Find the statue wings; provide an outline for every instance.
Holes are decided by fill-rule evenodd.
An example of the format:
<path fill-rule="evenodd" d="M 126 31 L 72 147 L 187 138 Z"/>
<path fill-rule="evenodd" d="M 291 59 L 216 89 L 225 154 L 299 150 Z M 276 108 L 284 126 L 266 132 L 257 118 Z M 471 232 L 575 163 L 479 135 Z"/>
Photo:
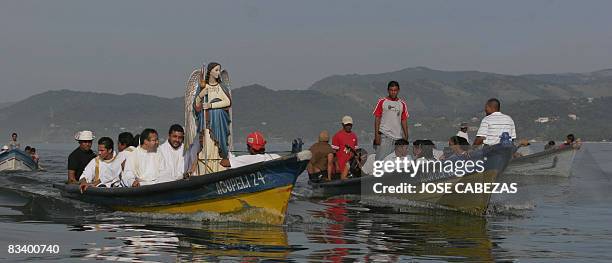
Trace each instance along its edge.
<path fill-rule="evenodd" d="M 193 105 L 194 100 L 196 95 L 197 87 L 201 77 L 202 73 L 202 69 L 196 69 L 191 73 L 186 85 L 185 96 L 184 98 L 185 102 L 184 108 L 185 116 L 185 131 L 184 148 L 184 152 L 188 152 L 191 145 L 196 138 L 197 130 L 197 125 Z"/>

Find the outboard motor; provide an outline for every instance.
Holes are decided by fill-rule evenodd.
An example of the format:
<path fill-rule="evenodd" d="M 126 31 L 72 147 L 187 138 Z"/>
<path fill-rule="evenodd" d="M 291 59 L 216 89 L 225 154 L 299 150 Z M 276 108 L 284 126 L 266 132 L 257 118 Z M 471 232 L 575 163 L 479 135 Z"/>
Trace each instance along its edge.
<path fill-rule="evenodd" d="M 292 148 L 291 153 L 298 153 L 302 151 L 303 144 L 304 144 L 301 138 L 297 138 L 293 140 L 292 144 Z"/>

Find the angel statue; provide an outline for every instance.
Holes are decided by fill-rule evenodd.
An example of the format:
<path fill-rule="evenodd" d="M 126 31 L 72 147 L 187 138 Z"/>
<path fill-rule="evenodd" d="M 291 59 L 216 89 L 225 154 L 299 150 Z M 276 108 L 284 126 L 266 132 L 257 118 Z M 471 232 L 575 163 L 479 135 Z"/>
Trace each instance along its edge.
<path fill-rule="evenodd" d="M 229 165 L 228 157 L 232 143 L 231 108 L 231 102 L 230 81 L 227 71 L 221 69 L 221 64 L 212 62 L 208 65 L 192 72 L 188 81 L 185 96 L 185 152 L 186 160 L 185 171 L 190 175 L 202 175 L 225 170 Z"/>

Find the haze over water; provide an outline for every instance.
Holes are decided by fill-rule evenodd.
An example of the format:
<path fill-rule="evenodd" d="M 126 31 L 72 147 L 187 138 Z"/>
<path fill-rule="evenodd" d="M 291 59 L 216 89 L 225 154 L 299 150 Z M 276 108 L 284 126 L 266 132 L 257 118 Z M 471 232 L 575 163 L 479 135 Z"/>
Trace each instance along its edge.
<path fill-rule="evenodd" d="M 489 216 L 485 217 L 470 216 L 448 211 L 401 207 L 377 207 L 390 202 L 381 199 L 379 204 L 360 204 L 357 198 L 333 198 L 325 200 L 311 200 L 301 197 L 309 192 L 304 174 L 299 178 L 294 197 L 289 205 L 287 223 L 282 226 L 266 226 L 225 222 L 226 218 L 210 214 L 184 215 L 162 215 L 113 212 L 94 206 L 60 197 L 50 184 L 65 180 L 66 157 L 75 145 L 36 145 L 46 172 L 22 173 L 0 173 L 0 256 L 1 261 L 34 260 L 47 260 L 59 262 L 79 262 L 83 259 L 99 259 L 111 261 L 134 260 L 148 262 L 203 260 L 211 261 L 226 260 L 254 261 L 268 259 L 303 262 L 308 261 L 405 261 L 409 260 L 462 262 L 469 261 L 575 262 L 579 261 L 600 262 L 612 260 L 609 250 L 612 245 L 611 174 L 612 144 L 586 143 L 576 157 L 572 176 L 568 178 L 545 176 L 535 178 L 527 176 L 503 177 L 499 181 L 519 182 L 519 193 L 514 195 L 493 195 Z M 58 244 L 61 248 L 58 254 L 8 255 L 6 249 L 9 244 Z"/>

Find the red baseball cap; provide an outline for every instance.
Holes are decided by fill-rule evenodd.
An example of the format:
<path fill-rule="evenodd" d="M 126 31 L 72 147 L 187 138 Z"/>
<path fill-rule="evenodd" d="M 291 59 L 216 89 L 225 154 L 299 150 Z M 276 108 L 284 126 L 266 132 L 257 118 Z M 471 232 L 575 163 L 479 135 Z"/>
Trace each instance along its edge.
<path fill-rule="evenodd" d="M 256 131 L 251 133 L 247 136 L 247 145 L 248 145 L 253 149 L 257 151 L 258 151 L 264 148 L 266 143 L 265 139 L 262 133 Z"/>

